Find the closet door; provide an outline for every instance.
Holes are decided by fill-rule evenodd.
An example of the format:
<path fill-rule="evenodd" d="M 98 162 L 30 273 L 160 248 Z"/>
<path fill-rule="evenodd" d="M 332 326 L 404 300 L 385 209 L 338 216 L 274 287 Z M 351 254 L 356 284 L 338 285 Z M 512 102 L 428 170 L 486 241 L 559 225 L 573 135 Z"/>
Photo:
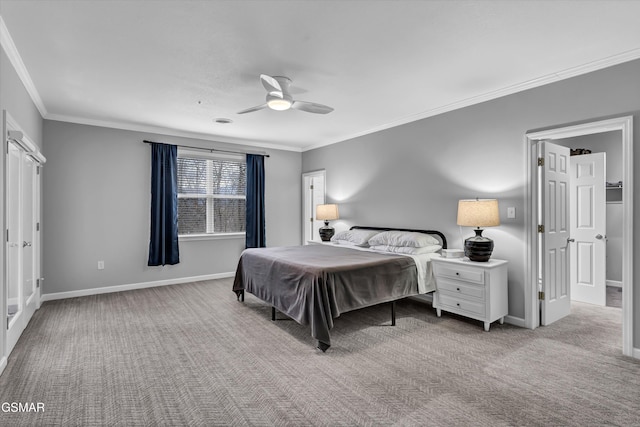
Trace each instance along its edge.
<path fill-rule="evenodd" d="M 37 211 L 38 204 L 36 198 L 38 182 L 37 175 L 37 165 L 35 161 L 13 142 L 8 143 L 9 148 L 7 158 L 7 217 L 8 231 L 7 254 L 7 353 L 10 353 L 37 308 L 39 297 L 37 290 L 36 252 L 38 248 L 36 231 Z"/>
<path fill-rule="evenodd" d="M 33 159 L 29 156 L 23 155 L 21 164 L 22 186 L 21 190 L 22 194 L 21 215 L 22 247 L 22 277 L 23 297 L 25 309 L 25 321 L 24 328 L 32 316 L 36 309 L 38 298 L 36 284 L 35 257 L 36 239 L 36 221 L 35 210 L 36 202 L 35 198 L 36 190 L 36 176 L 37 166 Z"/>
<path fill-rule="evenodd" d="M 23 329 L 24 309 L 23 289 L 21 285 L 22 279 L 22 245 L 20 225 L 21 197 L 20 184 L 22 150 L 10 141 L 8 145 L 6 179 L 7 184 L 6 197 L 6 215 L 8 236 L 7 243 L 7 293 L 6 297 L 7 305 L 7 355 L 11 352 Z"/>

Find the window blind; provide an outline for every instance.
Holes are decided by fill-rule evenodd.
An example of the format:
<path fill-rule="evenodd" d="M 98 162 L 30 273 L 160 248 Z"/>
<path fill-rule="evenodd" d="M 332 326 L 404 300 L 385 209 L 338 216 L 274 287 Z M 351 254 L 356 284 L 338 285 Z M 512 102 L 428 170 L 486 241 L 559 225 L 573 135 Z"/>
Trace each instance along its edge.
<path fill-rule="evenodd" d="M 245 232 L 246 193 L 246 164 L 243 160 L 223 158 L 211 158 L 178 156 L 178 229 L 180 235 Z"/>

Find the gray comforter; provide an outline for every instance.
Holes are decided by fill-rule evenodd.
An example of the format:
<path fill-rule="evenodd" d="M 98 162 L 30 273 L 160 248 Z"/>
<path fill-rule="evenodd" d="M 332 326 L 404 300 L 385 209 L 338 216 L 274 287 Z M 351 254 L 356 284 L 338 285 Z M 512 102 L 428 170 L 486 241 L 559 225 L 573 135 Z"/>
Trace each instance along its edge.
<path fill-rule="evenodd" d="M 319 245 L 247 249 L 242 253 L 236 273 L 233 289 L 236 293 L 247 291 L 303 325 L 311 325 L 311 335 L 326 347 L 330 345 L 330 330 L 333 326 L 333 319 L 339 317 L 341 313 L 418 294 L 418 274 L 414 259 L 405 256 L 362 251 L 353 248 Z"/>

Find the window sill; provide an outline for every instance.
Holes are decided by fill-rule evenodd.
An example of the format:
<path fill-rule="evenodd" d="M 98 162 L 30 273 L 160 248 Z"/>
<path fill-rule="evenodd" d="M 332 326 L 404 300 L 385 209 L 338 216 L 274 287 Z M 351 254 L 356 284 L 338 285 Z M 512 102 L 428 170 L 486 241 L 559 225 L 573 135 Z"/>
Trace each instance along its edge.
<path fill-rule="evenodd" d="M 178 235 L 179 241 L 185 241 L 208 240 L 231 239 L 236 239 L 245 238 L 246 234 L 245 232 L 237 232 L 235 233 L 228 233 L 206 234 L 198 234 Z"/>

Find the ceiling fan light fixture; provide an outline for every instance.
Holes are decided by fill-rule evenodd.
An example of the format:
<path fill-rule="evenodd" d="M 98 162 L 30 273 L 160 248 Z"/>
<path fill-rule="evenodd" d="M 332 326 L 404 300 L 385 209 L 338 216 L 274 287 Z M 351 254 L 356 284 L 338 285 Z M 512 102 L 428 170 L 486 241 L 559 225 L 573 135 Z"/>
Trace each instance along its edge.
<path fill-rule="evenodd" d="M 272 77 L 261 73 L 260 79 L 267 92 L 266 99 L 266 103 L 240 111 L 236 114 L 244 114 L 260 110 L 267 108 L 278 111 L 283 111 L 293 109 L 310 113 L 321 114 L 327 114 L 333 111 L 333 108 L 325 105 L 316 103 L 296 100 L 293 99 L 289 92 L 289 86 L 291 82 L 289 78 L 280 76 Z"/>
<path fill-rule="evenodd" d="M 281 111 L 287 110 L 291 108 L 292 104 L 292 102 L 286 99 L 274 98 L 270 98 L 267 103 L 268 107 L 274 110 Z"/>

